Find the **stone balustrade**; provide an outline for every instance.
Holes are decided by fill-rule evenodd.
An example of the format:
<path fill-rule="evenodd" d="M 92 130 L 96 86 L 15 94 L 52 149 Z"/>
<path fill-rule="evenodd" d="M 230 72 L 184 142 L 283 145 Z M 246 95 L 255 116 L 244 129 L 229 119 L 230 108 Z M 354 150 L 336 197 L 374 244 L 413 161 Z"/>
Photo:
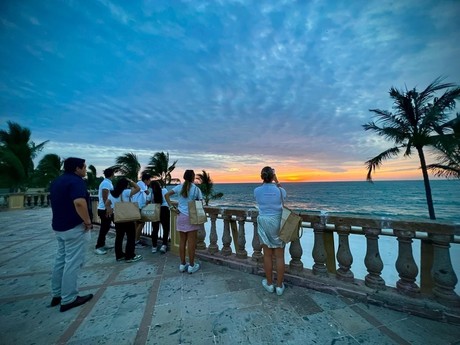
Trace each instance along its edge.
<path fill-rule="evenodd" d="M 49 192 L 25 192 L 23 193 L 9 193 L 0 195 L 0 209 L 18 209 L 40 207 L 49 207 L 50 203 Z"/>
<path fill-rule="evenodd" d="M 422 316 L 453 322 L 460 323 L 460 298 L 455 291 L 458 281 L 453 266 L 451 255 L 451 246 L 460 246 L 460 225 L 427 220 L 392 219 L 351 215 L 323 214 L 316 212 L 302 212 L 304 237 L 286 246 L 289 253 L 290 261 L 286 263 L 286 281 L 322 291 L 354 297 L 359 300 L 413 313 Z M 232 207 L 204 207 L 210 219 L 203 229 L 208 228 L 208 233 L 201 231 L 198 235 L 199 249 L 198 254 L 202 260 L 206 260 L 250 271 L 256 274 L 263 274 L 263 262 L 260 242 L 257 233 L 257 210 Z M 394 286 L 389 286 L 381 276 L 384 265 L 379 248 L 380 237 L 390 237 L 395 239 L 396 261 L 391 263 L 399 277 Z M 363 263 L 368 273 L 363 279 L 356 279 L 353 270 L 353 258 L 358 250 L 365 254 Z M 314 264 L 310 267 L 305 267 L 301 260 L 304 250 L 301 244 L 305 241 L 313 242 L 312 256 Z M 350 235 L 365 237 L 365 247 L 352 249 L 349 243 Z M 416 262 L 413 251 L 414 241 L 421 241 L 420 262 Z M 217 227 L 219 221 L 223 222 L 222 233 L 219 238 Z M 246 239 L 248 232 L 252 238 L 248 249 Z M 458 254 L 454 259 L 457 269 L 460 262 Z M 235 251 L 231 251 L 233 240 Z"/>
<path fill-rule="evenodd" d="M 458 269 L 460 264 L 460 256 L 451 257 L 452 247 L 460 245 L 460 225 L 427 220 L 394 219 L 340 214 L 325 214 L 318 212 L 301 212 L 303 233 L 303 238 L 287 245 L 286 250 L 290 259 L 286 261 L 286 282 L 352 298 L 366 303 L 370 303 L 412 313 L 416 315 L 460 324 L 460 296 L 455 292 L 458 281 L 453 265 Z M 208 261 L 257 274 L 263 275 L 263 255 L 257 231 L 257 222 L 258 210 L 250 208 L 228 207 L 206 207 L 208 221 L 198 233 L 197 254 L 201 260 Z M 392 287 L 381 277 L 384 266 L 380 249 L 381 238 L 394 238 L 396 260 L 389 267 L 393 266 L 399 278 Z M 49 206 L 49 198 L 46 193 L 29 194 L 25 193 L 24 207 Z M 367 272 L 364 279 L 357 279 L 353 271 L 354 257 L 365 253 L 363 263 Z M 302 258 L 305 250 L 301 245 L 307 241 L 312 245 L 311 256 L 313 263 L 311 267 L 305 267 Z M 349 239 L 351 235 L 363 236 L 365 247 L 351 248 Z M 176 232 L 171 231 L 171 251 L 177 253 L 178 243 Z M 97 209 L 97 197 L 92 196 L 93 222 L 98 224 Z M 418 263 L 414 257 L 414 241 L 420 241 L 420 259 Z M 150 234 L 150 224 L 146 223 L 145 231 Z M 171 221 L 173 231 L 175 227 L 174 213 Z"/>

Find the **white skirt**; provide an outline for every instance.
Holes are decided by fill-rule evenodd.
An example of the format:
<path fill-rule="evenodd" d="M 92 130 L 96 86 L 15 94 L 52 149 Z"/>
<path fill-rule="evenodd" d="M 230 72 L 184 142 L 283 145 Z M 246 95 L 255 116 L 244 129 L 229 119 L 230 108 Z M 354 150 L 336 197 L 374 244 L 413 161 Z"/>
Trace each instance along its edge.
<path fill-rule="evenodd" d="M 280 228 L 281 222 L 281 214 L 278 216 L 258 216 L 257 220 L 258 224 L 258 233 L 261 244 L 265 244 L 270 248 L 284 248 L 285 244 L 279 237 Z"/>

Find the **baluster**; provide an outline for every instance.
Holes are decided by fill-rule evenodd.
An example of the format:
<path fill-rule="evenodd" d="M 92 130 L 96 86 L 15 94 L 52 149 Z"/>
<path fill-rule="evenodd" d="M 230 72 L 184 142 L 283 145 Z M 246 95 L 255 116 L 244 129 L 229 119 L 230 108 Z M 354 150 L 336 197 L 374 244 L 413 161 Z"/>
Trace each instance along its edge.
<path fill-rule="evenodd" d="M 27 200 L 26 203 L 27 207 L 32 207 L 32 196 L 30 195 L 26 195 L 25 199 Z"/>
<path fill-rule="evenodd" d="M 433 289 L 433 293 L 438 301 L 448 305 L 460 306 L 460 297 L 454 292 L 458 280 L 452 266 L 449 249 L 450 245 L 451 236 L 447 235 L 432 235 L 431 237 L 433 241 L 433 264 L 431 272 L 435 285 Z"/>
<path fill-rule="evenodd" d="M 199 229 L 197 233 L 197 240 L 196 249 L 199 250 L 205 250 L 206 248 L 205 240 L 206 234 L 205 226 L 206 225 L 202 224 Z"/>
<path fill-rule="evenodd" d="M 289 265 L 291 271 L 294 271 L 299 272 L 303 270 L 303 263 L 301 259 L 303 252 L 300 241 L 300 239 L 299 239 L 290 243 L 289 250 L 290 256 L 291 254 L 291 259 Z"/>
<path fill-rule="evenodd" d="M 246 217 L 239 217 L 237 218 L 238 226 L 238 250 L 236 254 L 237 257 L 241 259 L 247 259 L 247 252 L 245 249 L 246 240 L 245 237 L 245 221 Z"/>
<path fill-rule="evenodd" d="M 383 262 L 380 257 L 378 241 L 379 236 L 381 233 L 381 229 L 377 228 L 368 228 L 364 227 L 363 229 L 366 237 L 367 246 L 366 250 L 365 263 L 368 273 L 365 278 L 365 285 L 371 288 L 376 289 L 385 289 L 385 282 L 381 275 L 383 267 Z"/>
<path fill-rule="evenodd" d="M 46 197 L 47 202 L 46 200 L 46 202 L 48 207 L 50 207 L 51 202 L 50 199 L 50 193 L 48 193 Z"/>
<path fill-rule="evenodd" d="M 262 262 L 263 260 L 262 248 L 260 242 L 260 240 L 258 234 L 258 229 L 257 216 L 253 216 L 252 215 L 251 220 L 253 224 L 253 238 L 252 242 L 253 250 L 252 260 L 258 262 Z"/>
<path fill-rule="evenodd" d="M 210 244 L 208 248 L 208 252 L 211 254 L 214 254 L 219 251 L 219 248 L 217 243 L 218 239 L 216 227 L 216 220 L 218 215 L 216 214 L 210 214 L 211 224 L 210 234 L 209 238 Z"/>
<path fill-rule="evenodd" d="M 350 250 L 349 241 L 350 226 L 346 225 L 336 225 L 336 230 L 338 234 L 339 240 L 339 245 L 337 253 L 337 259 L 339 268 L 336 273 L 337 274 L 336 278 L 346 281 L 353 282 L 354 278 L 354 274 L 350 269 L 353 262 L 353 257 Z"/>
<path fill-rule="evenodd" d="M 324 232 L 326 225 L 321 223 L 313 223 L 314 235 L 314 246 L 312 251 L 312 255 L 315 263 L 312 268 L 313 274 L 323 276 L 328 276 L 326 265 L 326 260 L 327 256 L 325 248 L 324 239 Z"/>
<path fill-rule="evenodd" d="M 38 206 L 38 201 L 39 197 L 38 195 L 34 195 L 33 198 L 33 205 L 34 207 Z"/>
<path fill-rule="evenodd" d="M 394 229 L 393 231 L 397 238 L 399 244 L 398 247 L 398 257 L 395 265 L 399 275 L 400 279 L 397 281 L 396 286 L 399 291 L 408 295 L 413 295 L 419 293 L 420 289 L 415 281 L 419 271 L 413 256 L 412 245 L 412 240 L 415 236 L 415 231 L 400 230 Z"/>
<path fill-rule="evenodd" d="M 232 238 L 230 234 L 230 225 L 231 215 L 225 215 L 224 213 L 223 218 L 224 223 L 223 234 L 222 238 L 223 246 L 221 251 L 221 255 L 228 256 L 232 254 L 231 244 Z"/>
<path fill-rule="evenodd" d="M 41 207 L 45 207 L 45 194 L 40 194 L 40 205 Z"/>

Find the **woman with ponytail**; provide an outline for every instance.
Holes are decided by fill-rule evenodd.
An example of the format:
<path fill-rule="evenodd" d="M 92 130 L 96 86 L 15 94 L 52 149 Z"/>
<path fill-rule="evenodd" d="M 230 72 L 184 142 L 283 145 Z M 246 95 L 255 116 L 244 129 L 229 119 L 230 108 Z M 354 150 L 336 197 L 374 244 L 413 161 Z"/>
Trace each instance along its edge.
<path fill-rule="evenodd" d="M 193 170 L 186 170 L 183 176 L 184 182 L 180 185 L 178 185 L 165 194 L 165 199 L 168 204 L 171 211 L 178 213 L 177 220 L 177 230 L 179 233 L 179 252 L 181 262 L 179 266 L 179 271 L 183 272 L 187 271 L 191 274 L 199 270 L 200 266 L 198 263 L 195 263 L 195 253 L 197 241 L 197 233 L 201 226 L 192 224 L 190 222 L 188 206 L 188 202 L 194 200 L 202 200 L 202 194 L 200 189 L 194 184 L 195 178 L 195 174 Z M 178 207 L 172 206 L 170 198 L 174 194 L 178 194 Z M 186 262 L 186 247 L 189 255 L 189 263 Z"/>

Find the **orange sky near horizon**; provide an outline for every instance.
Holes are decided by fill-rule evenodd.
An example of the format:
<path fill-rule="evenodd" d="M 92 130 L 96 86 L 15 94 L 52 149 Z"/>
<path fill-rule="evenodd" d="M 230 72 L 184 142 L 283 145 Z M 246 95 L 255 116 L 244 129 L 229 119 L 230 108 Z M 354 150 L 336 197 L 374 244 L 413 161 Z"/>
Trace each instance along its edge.
<path fill-rule="evenodd" d="M 343 167 L 338 171 L 314 169 L 309 169 L 302 166 L 292 166 L 294 165 L 284 166 L 281 161 L 279 164 L 266 164 L 275 168 L 278 178 L 280 182 L 323 182 L 346 181 L 366 181 L 367 170 L 363 163 L 361 166 L 351 165 L 348 167 Z M 421 180 L 423 177 L 417 159 L 402 159 L 388 160 L 378 169 L 373 173 L 372 177 L 374 181 L 385 180 Z M 263 167 L 248 166 L 248 167 L 233 168 L 222 171 L 214 171 L 211 169 L 204 169 L 211 177 L 214 183 L 257 183 L 261 182 L 260 175 L 260 171 Z M 184 170 L 177 169 L 173 172 L 173 176 L 182 179 Z M 199 168 L 193 167 L 196 174 L 201 173 L 203 168 Z"/>

